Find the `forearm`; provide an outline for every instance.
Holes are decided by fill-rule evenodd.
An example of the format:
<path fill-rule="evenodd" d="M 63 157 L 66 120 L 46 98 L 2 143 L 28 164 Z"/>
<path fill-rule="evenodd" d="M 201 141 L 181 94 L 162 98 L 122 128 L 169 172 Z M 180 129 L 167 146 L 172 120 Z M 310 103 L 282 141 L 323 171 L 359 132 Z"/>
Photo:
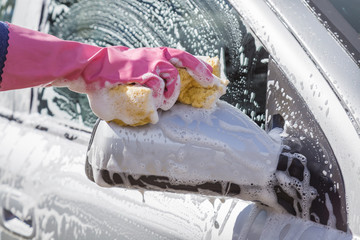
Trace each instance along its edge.
<path fill-rule="evenodd" d="M 9 23 L 1 23 L 1 41 L 4 46 L 2 50 L 2 67 L 0 91 L 42 86 L 55 86 L 68 87 L 73 90 L 93 96 L 97 96 L 96 92 L 106 92 L 119 85 L 131 85 L 142 86 L 150 90 L 149 98 L 153 104 L 153 112 L 160 108 L 164 110 L 170 109 L 177 101 L 180 91 L 180 78 L 177 67 L 186 69 L 189 73 L 201 86 L 207 87 L 227 85 L 212 74 L 212 67 L 188 53 L 180 50 L 165 47 L 128 49 L 127 47 L 119 46 L 100 47 L 78 42 L 62 40 L 54 36 L 14 25 Z M 120 110 L 117 120 L 122 118 Z M 114 98 L 109 97 L 112 103 Z M 105 117 L 99 113 L 100 118 Z"/>
<path fill-rule="evenodd" d="M 1 86 L 0 91 L 46 85 L 57 79 L 64 78 L 70 80 L 74 80 L 80 78 L 83 72 L 90 60 L 96 58 L 96 55 L 101 53 L 102 48 L 81 43 L 61 40 L 51 35 L 23 28 L 7 23 L 1 23 L 1 36 L 2 52 L 1 56 L 2 63 Z"/>

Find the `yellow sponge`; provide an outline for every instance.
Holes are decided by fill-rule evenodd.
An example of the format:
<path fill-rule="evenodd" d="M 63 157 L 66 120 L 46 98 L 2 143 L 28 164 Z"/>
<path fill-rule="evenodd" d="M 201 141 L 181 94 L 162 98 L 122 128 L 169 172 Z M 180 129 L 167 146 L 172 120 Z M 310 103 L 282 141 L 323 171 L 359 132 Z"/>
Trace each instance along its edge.
<path fill-rule="evenodd" d="M 109 90 L 109 94 L 110 98 L 117 100 L 117 106 L 122 109 L 128 121 L 132 122 L 131 126 L 135 126 L 144 125 L 151 121 L 156 110 L 150 102 L 152 101 L 152 90 L 146 87 L 131 85 L 119 85 L 114 87 Z M 119 125 L 123 126 L 130 125 L 119 119 L 115 119 L 111 120 Z"/>

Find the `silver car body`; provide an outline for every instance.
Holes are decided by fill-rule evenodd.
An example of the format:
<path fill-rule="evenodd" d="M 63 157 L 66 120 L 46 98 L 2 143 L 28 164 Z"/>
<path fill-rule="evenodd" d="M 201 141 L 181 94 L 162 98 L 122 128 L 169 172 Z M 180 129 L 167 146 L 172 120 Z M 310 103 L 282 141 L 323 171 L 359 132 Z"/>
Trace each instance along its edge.
<path fill-rule="evenodd" d="M 358 128 L 359 122 L 360 100 L 357 91 L 359 87 L 360 69 L 339 44 L 301 1 L 264 0 L 232 0 L 232 4 L 262 43 L 303 98 L 324 132 L 335 154 L 343 175 L 346 193 L 348 223 L 350 231 L 346 233 L 287 215 L 280 214 L 239 199 L 210 197 L 187 194 L 178 194 L 99 187 L 85 177 L 84 167 L 91 130 L 75 123 L 38 114 L 31 108 L 30 101 L 37 101 L 30 89 L 1 93 L 0 126 L 2 130 L 0 160 L 0 224 L 0 239 L 30 238 L 39 239 L 246 239 L 350 239 L 360 237 L 360 213 L 359 204 L 360 194 L 356 187 L 360 185 L 360 163 L 357 159 L 360 142 Z M 42 1 L 17 1 L 14 12 L 13 23 L 36 29 L 39 25 Z"/>

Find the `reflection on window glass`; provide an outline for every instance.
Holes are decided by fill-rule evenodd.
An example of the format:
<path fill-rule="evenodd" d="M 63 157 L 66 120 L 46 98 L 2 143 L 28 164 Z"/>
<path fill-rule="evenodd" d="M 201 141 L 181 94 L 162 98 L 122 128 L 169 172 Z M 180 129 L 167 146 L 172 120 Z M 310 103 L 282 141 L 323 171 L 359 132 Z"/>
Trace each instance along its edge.
<path fill-rule="evenodd" d="M 360 33 L 360 0 L 330 0 L 330 1 L 337 10 L 355 30 L 358 33 Z"/>
<path fill-rule="evenodd" d="M 15 0 L 0 0 L 0 20 L 3 21 L 11 22 L 13 14 L 15 4 Z"/>
<path fill-rule="evenodd" d="M 307 4 L 319 20 L 324 26 L 327 30 L 331 32 L 334 38 L 338 40 L 338 41 L 358 66 L 360 67 L 360 0 L 324 0 L 320 1 L 314 0 L 306 0 Z"/>
<path fill-rule="evenodd" d="M 76 1 L 66 0 L 51 0 L 50 9 L 46 22 L 46 28 L 50 33 L 63 39 L 79 41 L 100 46 L 121 45 L 132 47 L 149 47 L 166 46 L 183 49 L 195 55 L 219 56 L 222 51 L 225 57 L 226 69 L 226 74 L 230 82 L 228 93 L 222 98 L 242 110 L 261 126 L 264 122 L 266 78 L 268 53 L 258 44 L 242 22 L 237 12 L 224 0 L 206 0 L 202 1 L 192 0 L 170 0 L 166 1 L 158 0 L 100 0 L 80 0 Z M 66 89 L 50 89 L 40 90 L 45 92 L 39 95 L 42 103 L 41 111 L 65 115 L 69 118 L 78 120 L 87 125 L 91 126 L 95 117 L 90 114 L 89 107 L 82 95 L 72 94 Z M 56 112 L 51 108 L 57 108 Z"/>

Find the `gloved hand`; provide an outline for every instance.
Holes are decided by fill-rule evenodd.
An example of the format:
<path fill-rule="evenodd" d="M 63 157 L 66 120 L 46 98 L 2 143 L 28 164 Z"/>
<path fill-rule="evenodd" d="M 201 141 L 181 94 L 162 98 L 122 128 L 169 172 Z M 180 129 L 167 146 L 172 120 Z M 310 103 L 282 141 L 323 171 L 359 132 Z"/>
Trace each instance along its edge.
<path fill-rule="evenodd" d="M 134 83 L 146 86 L 152 89 L 155 100 L 156 107 L 166 110 L 170 108 L 177 100 L 180 90 L 180 79 L 178 71 L 175 67 L 185 68 L 203 86 L 211 86 L 219 80 L 212 75 L 212 70 L 211 66 L 205 63 L 186 52 L 179 50 L 165 47 L 157 48 L 147 48 L 127 49 L 123 47 L 114 46 L 101 49 L 96 55 L 96 59 L 92 59 L 88 66 L 83 71 L 82 76 L 88 86 L 92 88 L 101 87 L 105 87 L 107 84 L 111 86 L 119 84 L 125 84 Z"/>
<path fill-rule="evenodd" d="M 184 67 L 202 86 L 211 86 L 218 83 L 218 79 L 211 74 L 212 70 L 210 66 L 184 51 L 168 48 L 148 48 L 130 49 L 120 46 L 108 47 L 104 48 L 76 42 L 62 40 L 50 35 L 27 29 L 11 24 L 0 23 L 1 32 L 8 31 L 8 44 L 5 65 L 2 70 L 0 90 L 7 90 L 50 85 L 67 86 L 74 90 L 87 93 L 102 88 L 122 84 L 138 84 L 152 88 L 157 108 L 168 109 L 175 103 L 180 91 L 180 80 L 176 67 Z M 1 36 L 2 46 L 7 39 Z"/>

